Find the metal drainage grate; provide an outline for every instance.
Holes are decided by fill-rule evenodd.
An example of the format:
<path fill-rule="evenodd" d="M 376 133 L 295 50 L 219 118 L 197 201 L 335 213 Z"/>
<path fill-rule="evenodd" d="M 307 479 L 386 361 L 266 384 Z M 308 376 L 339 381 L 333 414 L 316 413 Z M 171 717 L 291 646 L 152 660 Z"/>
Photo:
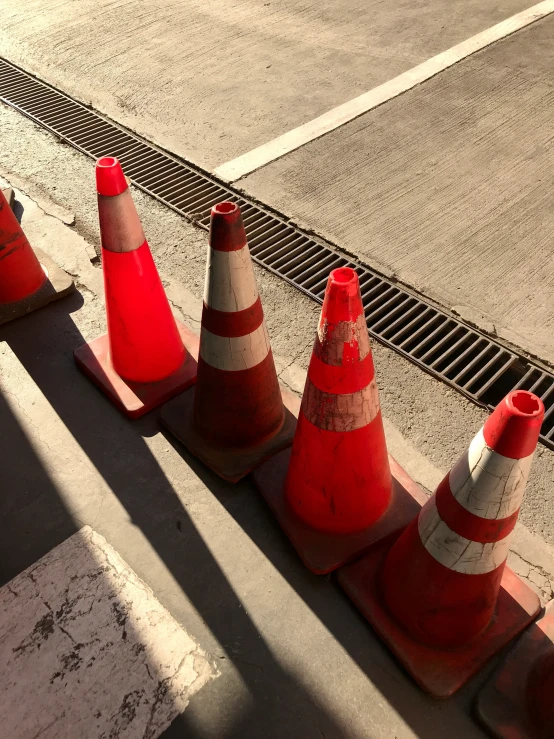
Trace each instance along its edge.
<path fill-rule="evenodd" d="M 329 271 L 342 266 L 352 267 L 358 272 L 368 328 L 374 337 L 479 404 L 492 407 L 510 390 L 516 388 L 531 389 L 542 397 L 547 411 L 541 437 L 544 444 L 554 449 L 554 377 L 501 346 L 366 268 L 354 263 L 339 253 L 316 241 L 283 219 L 246 200 L 232 189 L 224 186 L 181 160 L 153 146 L 45 83 L 41 82 L 5 60 L 0 58 L 0 99 L 84 153 L 95 159 L 107 155 L 116 156 L 135 185 L 182 215 L 208 229 L 211 206 L 223 200 L 235 201 L 241 208 L 251 253 L 256 262 L 321 303 Z"/>

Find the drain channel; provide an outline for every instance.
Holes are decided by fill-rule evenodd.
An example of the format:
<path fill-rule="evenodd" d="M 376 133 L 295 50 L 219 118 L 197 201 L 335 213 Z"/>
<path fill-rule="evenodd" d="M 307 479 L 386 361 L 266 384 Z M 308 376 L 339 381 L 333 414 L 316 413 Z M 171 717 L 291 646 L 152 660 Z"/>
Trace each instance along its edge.
<path fill-rule="evenodd" d="M 251 253 L 256 262 L 315 300 L 321 303 L 329 270 L 349 265 L 358 272 L 368 328 L 377 340 L 398 352 L 480 405 L 492 407 L 510 390 L 520 388 L 532 390 L 545 402 L 546 414 L 541 433 L 542 442 L 554 450 L 554 375 L 550 374 L 365 267 L 361 266 L 309 236 L 285 220 L 245 199 L 231 188 L 227 187 L 175 157 L 155 147 L 0 57 L 0 99 L 93 159 L 108 155 L 117 156 L 134 185 L 207 230 L 212 206 L 223 200 L 233 201 L 241 207 Z"/>

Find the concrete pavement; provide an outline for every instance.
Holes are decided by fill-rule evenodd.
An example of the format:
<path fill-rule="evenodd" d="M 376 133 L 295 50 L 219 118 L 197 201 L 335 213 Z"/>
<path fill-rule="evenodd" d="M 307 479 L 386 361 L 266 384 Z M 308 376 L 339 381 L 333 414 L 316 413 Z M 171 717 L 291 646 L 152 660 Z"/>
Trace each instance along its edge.
<path fill-rule="evenodd" d="M 437 76 L 238 182 L 245 191 L 433 300 L 473 325 L 547 364 L 554 365 L 552 274 L 548 245 L 554 228 L 549 206 L 552 181 L 551 43 L 554 20 L 549 16 L 467 58 Z M 136 0 L 47 3 L 37 0 L 24 4 L 5 0 L 0 54 L 172 151 L 211 170 L 406 72 L 425 60 L 529 8 L 519 0 L 491 3 L 361 3 L 357 1 L 300 6 L 294 2 L 156 2 L 146 9 Z"/>
<path fill-rule="evenodd" d="M 105 329 L 92 162 L 6 107 L 0 105 L 0 173 L 18 188 L 26 234 L 74 276 L 79 294 L 0 330 L 1 436 L 9 464 L 0 509 L 0 559 L 3 584 L 86 525 L 105 538 L 203 652 L 220 676 L 202 687 L 164 737 L 391 737 L 484 736 L 471 717 L 470 704 L 487 670 L 450 702 L 438 705 L 422 696 L 331 581 L 308 575 L 248 481 L 226 486 L 161 434 L 153 414 L 131 425 L 73 367 L 72 349 Z M 547 19 L 465 61 L 446 73 L 241 181 L 239 186 L 455 311 L 546 360 L 551 358 L 552 303 L 548 248 L 553 223 L 549 213 L 551 19 Z M 163 3 L 115 2 L 85 3 L 5 0 L 1 54 L 178 153 L 210 169 L 302 123 L 526 7 L 521 2 L 404 4 L 327 3 L 300 7 L 297 3 Z M 485 419 L 485 413 L 393 352 L 375 344 L 374 353 L 389 449 L 424 488 L 431 491 Z M 172 305 L 180 317 L 198 330 L 207 235 L 140 192 L 133 193 Z M 539 447 L 508 562 L 545 600 L 552 596 L 554 565 L 554 453 Z M 272 275 L 255 268 L 281 381 L 298 393 L 302 388 L 318 313 L 314 303 Z"/>
<path fill-rule="evenodd" d="M 554 366 L 554 272 L 552 268 L 554 139 L 551 42 L 554 32 L 554 17 L 549 17 L 477 54 L 396 99 L 236 182 L 245 192 L 271 205 L 357 256 L 367 264 L 408 284 L 469 322 Z"/>
<path fill-rule="evenodd" d="M 75 369 L 71 354 L 75 347 L 104 331 L 102 276 L 87 237 L 98 244 L 92 162 L 52 138 L 12 110 L 0 108 L 0 132 L 6 147 L 2 173 L 28 194 L 18 194 L 23 207 L 23 224 L 31 241 L 50 253 L 75 279 L 80 293 L 1 329 L 0 358 L 3 394 L 1 421 L 5 455 L 20 462 L 9 467 L 2 504 L 0 551 L 4 583 L 87 523 L 107 540 L 215 664 L 221 676 L 201 688 L 164 736 L 235 737 L 396 737 L 484 736 L 469 714 L 471 701 L 487 671 L 451 701 L 439 705 L 422 696 L 331 581 L 307 574 L 249 482 L 228 486 L 174 446 L 160 431 L 153 414 L 131 424 Z M 389 443 L 394 454 L 424 486 L 432 487 L 482 422 L 484 413 L 397 355 L 376 345 L 374 352 Z M 198 327 L 207 235 L 137 191 L 134 196 L 167 289 L 178 315 Z M 279 280 L 257 268 L 258 282 L 281 379 L 295 390 L 301 389 L 318 313 L 318 306 Z M 550 597 L 554 558 L 539 532 L 550 535 L 553 454 L 540 448 L 521 519 L 531 527 L 519 527 L 511 560 L 545 598 Z"/>
<path fill-rule="evenodd" d="M 0 54 L 159 143 L 209 170 L 375 86 L 527 7 L 525 0 L 505 0 L 501 3 L 484 3 L 479 0 L 444 0 L 386 3 L 376 0 L 324 0 L 299 3 L 294 0 L 180 0 L 154 0 L 146 6 L 139 0 L 86 0 L 50 3 L 45 0 L 3 0 Z"/>

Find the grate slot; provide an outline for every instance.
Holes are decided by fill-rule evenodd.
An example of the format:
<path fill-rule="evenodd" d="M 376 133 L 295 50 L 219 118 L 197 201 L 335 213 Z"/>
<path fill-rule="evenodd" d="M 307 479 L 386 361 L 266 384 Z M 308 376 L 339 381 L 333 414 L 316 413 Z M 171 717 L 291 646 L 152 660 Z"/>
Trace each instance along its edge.
<path fill-rule="evenodd" d="M 182 177 L 183 175 L 181 166 L 176 162 L 170 161 L 165 164 L 166 169 L 162 177 L 155 171 L 149 171 L 141 173 L 141 182 L 142 186 L 153 190 L 157 190 L 170 178 Z M 131 156 L 134 161 L 134 156 L 137 152 L 137 148 L 131 148 L 121 156 L 126 158 Z"/>
<path fill-rule="evenodd" d="M 328 275 L 324 276 L 317 285 L 312 286 L 311 293 L 319 302 L 323 302 L 324 294 L 325 290 L 328 280 Z M 342 266 L 347 266 L 346 264 Z"/>
<path fill-rule="evenodd" d="M 414 307 L 391 324 L 386 331 L 383 331 L 382 336 L 396 346 L 401 346 L 405 343 L 402 340 L 407 334 L 410 339 L 421 329 L 426 326 L 433 320 L 432 311 L 429 306 L 421 305 L 421 303 L 416 303 Z M 414 313 L 416 314 L 410 321 L 409 319 Z M 431 314 L 431 318 L 425 320 L 428 315 Z"/>
<path fill-rule="evenodd" d="M 150 173 L 154 170 L 159 172 L 160 167 L 168 165 L 167 164 L 166 160 L 157 152 L 146 153 L 144 156 L 139 150 L 132 155 L 128 156 L 126 160 L 126 166 L 130 173 L 132 171 L 140 175 L 141 179 L 145 174 Z M 115 144 L 115 148 L 119 150 L 119 144 Z M 132 179 L 134 175 L 128 174 Z"/>
<path fill-rule="evenodd" d="M 286 269 L 292 267 L 303 259 L 303 253 L 306 254 L 305 248 L 306 242 L 304 242 L 293 250 L 287 253 L 287 252 L 272 264 L 272 268 L 278 270 L 284 274 Z M 306 253 L 314 253 L 314 247 Z"/>
<path fill-rule="evenodd" d="M 141 145 L 136 143 L 132 141 L 124 141 L 119 147 L 120 157 L 125 158 L 130 157 L 135 152 L 139 151 L 142 147 Z"/>
<path fill-rule="evenodd" d="M 100 156 L 106 155 L 105 149 L 112 150 L 116 149 L 119 142 L 124 140 L 124 134 L 119 137 L 115 137 L 112 132 L 107 131 L 103 133 L 100 133 L 96 131 L 92 132 L 89 131 L 80 138 L 79 144 L 84 148 L 90 148 L 91 151 L 100 151 L 104 152 Z"/>
<path fill-rule="evenodd" d="M 88 126 L 91 125 L 90 118 L 85 112 L 78 111 L 70 114 L 66 113 L 59 113 L 55 112 L 49 113 L 43 116 L 45 123 L 51 127 L 57 127 L 60 131 L 69 131 L 73 127 L 77 127 L 86 122 Z M 40 115 L 40 111 L 34 115 Z"/>
<path fill-rule="evenodd" d="M 463 379 L 469 373 L 473 373 L 474 369 L 476 371 L 479 366 L 483 367 L 483 363 L 487 364 L 487 355 L 489 355 L 493 349 L 489 343 L 483 340 L 485 346 L 479 351 L 476 347 L 483 342 L 478 342 L 475 346 L 476 356 L 472 359 L 452 378 L 454 382 L 464 386 Z M 458 364 L 462 358 L 461 356 L 456 364 Z M 496 359 L 496 355 L 492 357 Z"/>
<path fill-rule="evenodd" d="M 243 214 L 243 223 L 246 231 L 248 234 L 251 230 L 252 226 L 258 222 L 262 219 L 267 219 L 267 214 L 255 211 L 250 214 L 245 217 Z"/>
<path fill-rule="evenodd" d="M 204 207 L 208 206 L 210 208 L 217 203 L 220 198 L 215 196 L 220 194 L 217 185 L 209 188 L 197 196 L 189 196 L 183 200 L 181 200 L 175 204 L 178 209 L 185 209 L 185 207 L 189 213 L 197 212 L 201 212 Z"/>
<path fill-rule="evenodd" d="M 545 411 L 548 404 L 548 400 L 552 394 L 553 397 L 551 403 L 554 408 L 554 382 L 551 382 L 550 386 L 539 396 L 545 405 Z"/>
<path fill-rule="evenodd" d="M 44 110 L 49 110 L 53 108 L 55 111 L 74 110 L 70 100 L 56 106 L 56 98 L 48 91 L 46 90 L 40 93 L 26 92 L 17 92 L 17 105 L 26 105 L 35 114 Z"/>
<path fill-rule="evenodd" d="M 215 193 L 217 190 L 217 186 L 211 186 L 206 192 L 206 188 L 202 185 L 191 181 L 191 184 L 186 186 L 186 194 L 177 196 L 173 195 L 173 200 L 174 204 L 178 209 L 189 203 L 196 204 L 198 195 L 203 198 L 205 195 Z"/>
<path fill-rule="evenodd" d="M 172 182 L 165 185 L 157 192 L 157 195 L 165 199 L 168 198 L 173 197 L 174 193 L 179 192 L 182 188 L 187 186 L 187 184 L 193 180 L 190 174 L 182 174 Z"/>
<path fill-rule="evenodd" d="M 331 266 L 336 260 L 336 254 L 330 253 L 326 256 L 319 260 L 317 264 L 313 264 L 303 265 L 304 269 L 294 275 L 294 278 L 297 283 L 305 287 L 305 281 L 309 282 L 315 278 L 317 280 L 323 270 L 328 274 L 332 271 L 333 267 Z"/>
<path fill-rule="evenodd" d="M 253 259 L 321 303 L 330 270 L 339 266 L 353 266 L 358 273 L 364 311 L 371 332 L 384 343 L 477 402 L 485 405 L 509 389 L 521 387 L 539 393 L 547 406 L 541 440 L 554 449 L 554 376 L 508 350 L 362 265 L 354 264 L 345 256 L 312 239 L 305 233 L 186 163 L 173 157 L 6 61 L 0 58 L 0 99 L 90 156 L 118 156 L 133 183 L 153 197 L 207 229 L 212 206 L 219 201 L 228 200 L 239 203 Z"/>
<path fill-rule="evenodd" d="M 390 326 L 390 321 L 400 315 L 405 317 L 406 313 L 406 309 L 416 301 L 409 296 L 401 293 L 400 295 L 396 296 L 383 306 L 376 312 L 379 314 L 386 313 L 386 315 L 378 321 L 372 324 L 373 331 L 382 335 Z"/>
<path fill-rule="evenodd" d="M 334 258 L 323 267 L 310 275 L 304 277 L 301 275 L 296 278 L 297 282 L 305 289 L 311 291 L 312 285 L 318 285 L 323 278 L 327 281 L 329 273 L 333 270 L 344 266 L 344 261 L 339 258 Z"/>
<path fill-rule="evenodd" d="M 286 237 L 284 245 L 280 240 L 278 243 L 271 247 L 269 252 L 266 256 L 265 251 L 263 258 L 259 256 L 260 263 L 264 263 L 273 268 L 276 261 L 288 252 L 295 250 L 301 246 L 304 242 L 303 237 L 299 236 L 291 240 L 291 237 Z"/>
<path fill-rule="evenodd" d="M 307 265 L 315 263 L 320 257 L 319 251 L 315 245 L 313 245 L 296 257 L 287 259 L 280 267 L 281 273 L 291 279 L 293 279 L 296 274 L 304 270 Z"/>
<path fill-rule="evenodd" d="M 388 305 L 395 299 L 399 292 L 397 288 L 393 286 L 388 287 L 385 285 L 381 285 L 379 294 L 368 303 L 365 309 L 365 314 L 369 325 L 371 322 L 371 318 L 377 314 L 378 316 L 378 309 Z"/>
<path fill-rule="evenodd" d="M 48 122 L 49 127 L 53 129 L 59 128 L 60 134 L 66 137 L 80 147 L 80 138 L 90 131 L 96 131 L 96 127 L 93 120 L 92 122 L 87 118 L 83 118 L 83 121 L 78 121 L 69 125 L 65 125 L 62 123 L 58 124 L 57 121 Z"/>
<path fill-rule="evenodd" d="M 436 359 L 432 362 L 431 366 L 446 376 L 449 371 L 457 365 L 460 359 L 459 351 L 462 357 L 467 356 L 475 346 L 477 342 L 477 337 L 468 335 L 459 327 L 457 327 L 457 334 L 458 338 Z"/>
<path fill-rule="evenodd" d="M 256 242 L 256 239 L 263 238 L 268 229 L 272 225 L 273 221 L 270 216 L 264 216 L 254 222 L 253 221 L 249 228 L 245 229 L 249 244 L 251 240 Z M 278 227 L 274 225 L 272 233 Z"/>
<path fill-rule="evenodd" d="M 514 356 L 502 351 L 499 353 L 498 366 L 495 372 L 493 369 L 494 363 L 492 366 L 487 378 L 486 373 L 483 379 L 483 381 L 478 391 L 477 390 L 473 391 L 475 395 L 478 399 L 484 399 L 486 394 L 488 394 L 490 390 L 494 388 L 496 384 L 504 380 L 510 370 L 517 360 Z M 472 383 L 468 383 L 468 387 L 472 387 Z M 505 357 L 504 361 L 501 361 L 503 357 Z"/>
<path fill-rule="evenodd" d="M 440 338 L 435 344 L 427 349 L 419 358 L 423 362 L 428 363 L 432 356 L 441 356 L 440 351 L 445 347 L 447 348 L 452 345 L 452 341 L 459 332 L 460 328 L 458 324 L 452 320 L 447 320 L 444 325 L 440 326 L 437 331 L 433 332 L 422 342 L 423 348 L 428 347 L 431 342 L 435 341 L 438 335 L 442 333 L 444 329 L 448 332 Z M 446 329 L 447 326 L 452 326 L 450 330 Z M 417 356 L 414 349 L 412 353 Z M 431 363 L 429 366 L 433 366 Z"/>
<path fill-rule="evenodd" d="M 149 177 L 153 176 L 156 183 L 164 175 L 168 174 L 172 169 L 171 165 L 166 162 L 162 159 L 158 159 L 149 163 L 149 166 L 140 172 L 142 182 L 144 183 L 144 174 L 148 173 Z M 125 168 L 130 172 L 134 172 L 135 167 L 140 166 L 135 161 L 135 157 L 132 156 L 128 158 L 120 155 L 118 150 L 118 157 Z M 129 176 L 134 180 L 134 175 L 130 174 Z"/>
<path fill-rule="evenodd" d="M 270 238 L 260 244 L 256 244 L 255 246 L 250 248 L 251 253 L 256 255 L 258 259 L 263 260 L 266 255 L 273 253 L 280 244 L 283 245 L 283 242 L 288 243 L 290 242 L 291 234 L 287 232 L 284 233 L 280 230 Z M 301 238 L 299 235 L 297 238 Z"/>

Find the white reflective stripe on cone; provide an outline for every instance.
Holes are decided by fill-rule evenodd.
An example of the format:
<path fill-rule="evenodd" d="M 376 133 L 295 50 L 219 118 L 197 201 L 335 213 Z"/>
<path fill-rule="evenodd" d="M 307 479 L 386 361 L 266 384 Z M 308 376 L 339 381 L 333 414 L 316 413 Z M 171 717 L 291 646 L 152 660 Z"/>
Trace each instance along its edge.
<path fill-rule="evenodd" d="M 434 496 L 427 503 L 420 512 L 418 520 L 418 529 L 422 543 L 434 559 L 449 569 L 460 573 L 477 575 L 493 571 L 504 562 L 508 554 L 510 537 L 509 535 L 497 542 L 491 543 L 481 543 L 470 540 L 455 533 L 442 519 L 439 515 Z"/>
<path fill-rule="evenodd" d="M 349 346 L 349 354 L 351 358 L 353 347 L 358 348 L 358 361 L 365 359 L 371 350 L 365 314 L 361 313 L 355 321 L 341 321 L 335 324 L 329 324 L 327 320 L 322 317 L 317 330 L 317 339 L 315 343 L 314 350 L 319 359 L 330 365 L 342 367 L 345 344 Z"/>
<path fill-rule="evenodd" d="M 512 459 L 499 454 L 486 446 L 482 429 L 472 441 L 467 452 L 461 457 L 449 473 L 449 484 L 453 495 L 464 508 L 477 516 L 488 519 L 503 519 L 516 512 L 520 508 L 533 458 L 533 454 L 521 459 Z"/>
<path fill-rule="evenodd" d="M 302 400 L 302 410 L 306 418 L 314 425 L 321 429 L 343 433 L 363 428 L 373 421 L 380 411 L 379 399 L 375 377 L 365 388 L 353 393 L 345 394 L 337 394 L 321 391 L 308 377 Z"/>
<path fill-rule="evenodd" d="M 247 245 L 241 249 L 228 252 L 214 250 L 208 247 L 208 255 L 204 294 L 204 303 L 214 309 L 225 312 L 236 312 L 244 310 L 252 306 L 258 298 L 258 293 L 250 256 Z"/>
<path fill-rule="evenodd" d="M 205 362 L 215 368 L 226 371 L 237 371 L 252 368 L 264 360 L 270 351 L 270 341 L 264 320 L 261 325 L 253 332 L 242 337 L 223 337 L 213 334 L 202 326 L 200 341 L 200 355 Z"/>

